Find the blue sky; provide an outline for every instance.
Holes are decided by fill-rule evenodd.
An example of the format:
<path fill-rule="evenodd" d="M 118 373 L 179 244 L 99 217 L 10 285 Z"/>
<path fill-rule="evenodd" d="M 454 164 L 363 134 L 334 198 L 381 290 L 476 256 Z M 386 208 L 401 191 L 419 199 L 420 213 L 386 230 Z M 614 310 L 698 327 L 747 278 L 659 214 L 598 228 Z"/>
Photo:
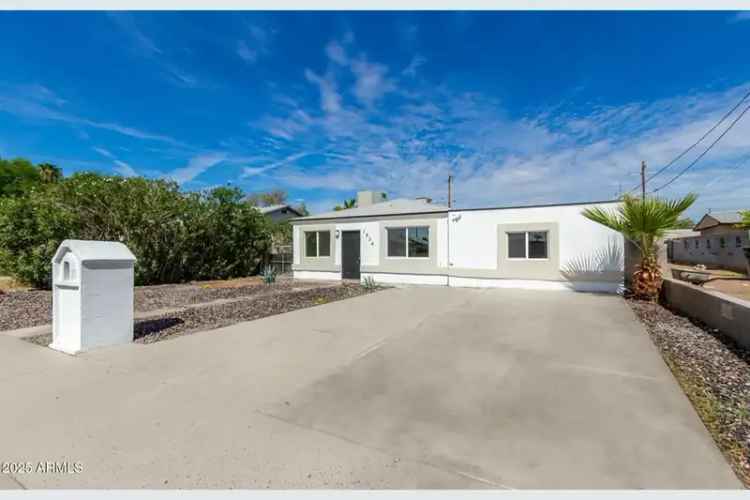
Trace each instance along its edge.
<path fill-rule="evenodd" d="M 655 171 L 704 133 L 750 89 L 750 13 L 724 12 L 666 13 L 407 13 L 179 13 L 41 13 L 1 12 L 0 17 L 0 155 L 57 163 L 67 174 L 83 170 L 172 178 L 190 191 L 230 183 L 249 193 L 276 188 L 288 190 L 291 201 L 304 201 L 313 212 L 325 210 L 362 189 L 385 190 L 392 197 L 426 195 L 445 202 L 447 174 L 454 174 L 457 206 L 489 206 L 610 199 L 637 183 L 641 158 Z M 750 198 L 750 120 L 743 119 L 695 168 L 662 192 L 669 197 L 695 189 L 702 196 L 691 216 L 705 209 L 749 208 Z M 654 186 L 666 181 L 702 149 L 698 149 L 652 182 Z"/>

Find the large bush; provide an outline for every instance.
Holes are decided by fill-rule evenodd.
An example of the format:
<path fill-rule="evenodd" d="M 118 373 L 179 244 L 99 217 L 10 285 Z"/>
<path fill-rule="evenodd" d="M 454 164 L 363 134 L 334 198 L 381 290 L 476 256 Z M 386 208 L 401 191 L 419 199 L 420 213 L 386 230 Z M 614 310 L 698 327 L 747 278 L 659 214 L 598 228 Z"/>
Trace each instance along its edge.
<path fill-rule="evenodd" d="M 51 258 L 62 239 L 79 239 L 123 241 L 136 256 L 135 278 L 137 284 L 172 283 L 197 279 L 218 279 L 249 275 L 255 270 L 261 257 L 269 249 L 271 229 L 266 219 L 255 209 L 242 201 L 242 191 L 231 188 L 220 188 L 200 193 L 182 193 L 176 183 L 160 180 L 114 177 L 86 173 L 74 175 L 53 184 L 41 184 L 28 189 L 23 195 L 0 199 L 0 266 L 20 280 L 41 287 L 50 287 Z"/>

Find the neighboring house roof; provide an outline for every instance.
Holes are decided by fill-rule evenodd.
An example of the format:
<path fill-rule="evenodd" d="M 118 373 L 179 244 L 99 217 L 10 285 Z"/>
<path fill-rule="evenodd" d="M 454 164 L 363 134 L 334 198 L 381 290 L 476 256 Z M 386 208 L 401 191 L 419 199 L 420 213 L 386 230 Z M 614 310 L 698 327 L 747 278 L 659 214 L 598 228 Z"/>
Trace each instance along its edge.
<path fill-rule="evenodd" d="M 389 215 L 401 215 L 427 213 L 444 212 L 448 212 L 448 207 L 430 203 L 423 199 L 409 199 L 401 198 L 377 203 L 361 207 L 357 207 L 335 211 L 331 211 L 304 217 L 294 219 L 294 221 L 298 221 L 324 219 Z"/>
<path fill-rule="evenodd" d="M 279 210 L 286 209 L 291 212 L 301 217 L 303 214 L 293 207 L 287 204 L 279 204 L 277 205 L 273 205 L 261 207 L 257 207 L 259 211 L 263 214 L 269 214 Z"/>
<path fill-rule="evenodd" d="M 675 239 L 701 236 L 700 232 L 695 231 L 691 229 L 671 229 L 666 231 L 665 230 L 664 239 L 666 240 L 671 239 Z"/>
<path fill-rule="evenodd" d="M 519 206 L 468 208 L 450 208 L 446 206 L 430 203 L 424 199 L 395 199 L 366 206 L 327 212 L 298 218 L 291 219 L 292 222 L 311 220 L 320 220 L 358 217 L 403 215 L 437 213 L 445 213 L 453 211 L 491 210 L 550 207 L 559 206 L 617 203 L 621 200 L 613 200 L 567 203 L 550 204 Z"/>
<path fill-rule="evenodd" d="M 697 231 L 722 224 L 731 224 L 733 225 L 742 222 L 742 217 L 740 211 L 733 211 L 711 212 L 704 215 L 694 228 Z"/>

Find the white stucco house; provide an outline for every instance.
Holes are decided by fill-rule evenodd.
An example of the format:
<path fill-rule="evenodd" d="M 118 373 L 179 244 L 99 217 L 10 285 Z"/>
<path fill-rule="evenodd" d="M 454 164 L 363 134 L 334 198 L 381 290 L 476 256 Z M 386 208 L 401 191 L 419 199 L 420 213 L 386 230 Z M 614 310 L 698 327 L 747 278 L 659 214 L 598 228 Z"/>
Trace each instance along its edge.
<path fill-rule="evenodd" d="M 581 215 L 583 208 L 597 206 L 614 211 L 619 201 L 611 201 L 512 207 L 454 209 L 432 203 L 426 198 L 386 200 L 384 193 L 358 192 L 356 207 L 293 219 L 293 274 L 296 279 L 328 279 L 333 280 L 374 278 L 376 282 L 471 287 L 514 287 L 615 292 L 622 288 L 624 239 L 619 233 L 591 221 Z"/>

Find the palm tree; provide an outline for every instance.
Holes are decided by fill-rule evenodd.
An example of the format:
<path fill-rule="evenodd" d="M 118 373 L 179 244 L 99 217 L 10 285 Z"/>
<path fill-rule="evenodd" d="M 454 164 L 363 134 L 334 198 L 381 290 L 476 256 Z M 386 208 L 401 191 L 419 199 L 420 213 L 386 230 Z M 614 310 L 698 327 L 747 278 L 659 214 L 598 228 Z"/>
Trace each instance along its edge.
<path fill-rule="evenodd" d="M 38 166 L 40 179 L 45 183 L 53 183 L 58 181 L 62 176 L 62 172 L 60 168 L 48 163 L 43 163 Z"/>
<path fill-rule="evenodd" d="M 356 206 L 356 199 L 352 198 L 353 199 L 348 199 L 344 201 L 343 206 L 342 205 L 338 205 L 334 207 L 334 210 L 337 211 L 353 208 Z"/>
<path fill-rule="evenodd" d="M 638 247 L 641 253 L 641 263 L 633 274 L 633 293 L 636 298 L 652 301 L 657 300 L 662 283 L 662 275 L 657 262 L 657 240 L 663 237 L 666 230 L 674 227 L 681 214 L 691 206 L 697 198 L 696 194 L 691 193 L 678 200 L 666 200 L 654 197 L 648 197 L 644 200 L 628 195 L 624 196 L 616 212 L 606 211 L 598 207 L 585 209 L 582 214 L 589 219 L 619 232 Z"/>

